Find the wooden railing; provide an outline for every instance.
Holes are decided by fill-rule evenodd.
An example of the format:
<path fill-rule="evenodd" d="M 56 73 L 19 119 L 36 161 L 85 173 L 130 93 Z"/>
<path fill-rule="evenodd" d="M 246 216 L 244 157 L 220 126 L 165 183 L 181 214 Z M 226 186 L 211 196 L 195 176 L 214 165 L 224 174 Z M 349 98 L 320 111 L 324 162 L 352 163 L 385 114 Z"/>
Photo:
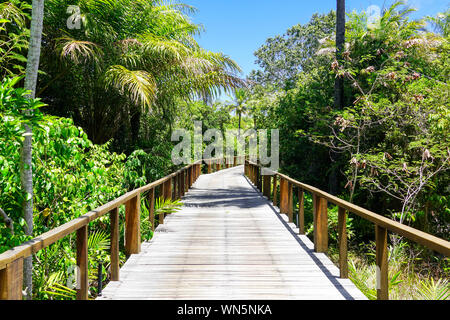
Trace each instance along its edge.
<path fill-rule="evenodd" d="M 155 227 L 154 204 L 156 189 L 160 187 L 159 193 L 163 199 L 179 199 L 184 195 L 201 174 L 202 161 L 198 161 L 185 167 L 170 175 L 142 187 L 129 192 L 114 200 L 90 212 L 45 233 L 8 251 L 0 254 L 0 300 L 22 300 L 23 272 L 23 259 L 32 255 L 70 234 L 76 233 L 76 249 L 77 265 L 79 269 L 79 289 L 77 289 L 77 299 L 84 300 L 88 299 L 88 292 L 89 288 L 88 279 L 88 227 L 89 223 L 107 214 L 110 214 L 111 228 L 110 247 L 111 263 L 110 267 L 111 281 L 119 281 L 119 207 L 125 204 L 125 255 L 138 254 L 141 249 L 140 220 L 141 214 L 140 210 L 141 194 L 147 192 L 149 203 L 149 220 L 153 231 Z M 204 160 L 208 163 L 208 172 L 211 172 L 211 163 L 215 163 L 218 171 L 221 167 L 228 167 L 243 163 L 243 157 L 232 157 L 234 158 Z M 164 214 L 159 214 L 159 224 L 164 223 Z"/>
<path fill-rule="evenodd" d="M 278 206 L 281 213 L 287 214 L 289 222 L 293 222 L 293 188 L 297 187 L 299 209 L 297 215 L 300 234 L 305 234 L 304 211 L 304 191 L 310 192 L 313 198 L 313 226 L 314 234 L 313 239 L 315 252 L 326 252 L 328 248 L 328 201 L 338 206 L 338 241 L 340 278 L 348 278 L 347 243 L 346 220 L 348 212 L 355 214 L 375 224 L 377 280 L 377 297 L 380 301 L 389 299 L 388 284 L 388 261 L 387 234 L 388 230 L 411 240 L 446 256 L 450 256 L 450 242 L 402 224 L 341 199 L 312 186 L 300 182 L 280 173 L 272 171 L 246 159 L 245 164 L 245 173 L 251 181 L 268 199 L 273 201 L 274 206 Z M 277 199 L 277 186 L 279 182 L 280 199 Z M 271 189 L 274 191 L 271 200 Z M 261 170 L 266 170 L 263 175 Z"/>

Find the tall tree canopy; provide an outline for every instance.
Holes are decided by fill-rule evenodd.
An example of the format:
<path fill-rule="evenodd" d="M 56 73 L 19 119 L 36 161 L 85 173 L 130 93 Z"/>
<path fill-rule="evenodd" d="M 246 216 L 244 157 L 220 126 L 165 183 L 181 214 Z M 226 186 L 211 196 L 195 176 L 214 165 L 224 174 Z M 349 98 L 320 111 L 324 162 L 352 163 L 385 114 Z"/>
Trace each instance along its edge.
<path fill-rule="evenodd" d="M 237 75 L 241 68 L 225 54 L 203 50 L 196 42 L 194 36 L 201 33 L 202 27 L 191 22 L 188 14 L 194 12 L 193 8 L 187 5 L 162 1 L 132 0 L 111 1 L 107 0 L 49 0 L 46 5 L 43 56 L 42 68 L 45 74 L 37 92 L 51 105 L 50 113 L 73 117 L 76 123 L 84 127 L 94 143 L 103 143 L 115 136 L 121 137 L 123 133 L 118 134 L 119 130 L 131 131 L 132 143 L 138 139 L 141 115 L 150 112 L 161 113 L 161 118 L 169 119 L 178 99 L 191 99 L 195 97 L 208 97 L 216 95 L 223 89 L 230 89 L 241 86 L 243 82 Z M 72 16 L 66 12 L 70 5 L 78 6 L 79 10 L 75 8 Z"/>
<path fill-rule="evenodd" d="M 255 52 L 256 62 L 261 69 L 251 73 L 250 78 L 254 81 L 266 84 L 274 84 L 281 88 L 294 84 L 297 75 L 302 71 L 308 72 L 314 65 L 312 61 L 315 54 L 320 45 L 320 40 L 334 33 L 336 22 L 336 15 L 334 11 L 331 11 L 327 14 L 314 14 L 309 22 L 303 25 L 299 24 L 292 27 L 284 34 L 266 40 L 266 43 Z"/>

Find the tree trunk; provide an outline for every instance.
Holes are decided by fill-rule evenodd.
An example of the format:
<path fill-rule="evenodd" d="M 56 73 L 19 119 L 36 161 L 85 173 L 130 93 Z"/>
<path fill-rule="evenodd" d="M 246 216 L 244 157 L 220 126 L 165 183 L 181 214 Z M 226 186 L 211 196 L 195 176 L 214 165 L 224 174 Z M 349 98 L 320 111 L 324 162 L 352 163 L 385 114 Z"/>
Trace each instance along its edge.
<path fill-rule="evenodd" d="M 336 55 L 336 59 L 341 66 L 342 63 L 342 54 L 344 49 L 345 41 L 345 0 L 337 0 L 336 25 L 336 48 L 337 46 Z M 343 78 L 337 77 L 335 81 L 335 90 L 334 105 L 336 109 L 343 109 L 344 93 L 344 87 Z"/>
<path fill-rule="evenodd" d="M 238 130 L 239 128 L 238 133 L 240 136 L 241 126 L 241 112 L 239 112 L 239 117 Z"/>
<path fill-rule="evenodd" d="M 25 83 L 25 89 L 32 91 L 28 98 L 35 98 L 40 54 L 43 23 L 44 0 L 32 0 L 32 17 L 30 31 L 30 37 L 27 61 Z M 25 124 L 25 137 L 22 148 L 21 179 L 23 189 L 27 194 L 27 199 L 23 206 L 23 214 L 27 225 L 25 231 L 27 235 L 33 235 L 33 188 L 32 165 L 32 128 Z M 32 300 L 32 255 L 24 260 L 24 286 L 26 289 L 26 299 Z"/>

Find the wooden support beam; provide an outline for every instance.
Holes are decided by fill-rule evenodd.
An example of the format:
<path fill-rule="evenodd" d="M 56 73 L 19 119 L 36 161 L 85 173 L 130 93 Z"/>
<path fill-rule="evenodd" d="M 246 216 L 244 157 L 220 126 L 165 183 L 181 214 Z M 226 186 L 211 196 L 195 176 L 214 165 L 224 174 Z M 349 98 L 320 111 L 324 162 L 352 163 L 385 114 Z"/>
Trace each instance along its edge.
<path fill-rule="evenodd" d="M 80 282 L 77 285 L 76 296 L 77 300 L 88 300 L 89 283 L 88 282 L 88 225 L 86 225 L 77 230 L 76 246 L 77 254 L 77 263 L 79 275 L 77 280 Z"/>
<path fill-rule="evenodd" d="M 346 211 L 344 208 L 338 207 L 338 240 L 339 254 L 339 258 L 340 278 L 348 278 L 348 267 L 347 246 L 347 242 L 346 219 Z"/>
<path fill-rule="evenodd" d="M 159 186 L 159 190 L 160 198 L 162 201 L 165 197 L 165 183 L 163 183 L 163 184 Z M 164 222 L 164 214 L 162 213 L 161 212 L 158 216 L 158 225 L 163 224 Z"/>
<path fill-rule="evenodd" d="M 125 238 L 125 249 L 126 255 L 136 254 L 140 253 L 141 246 L 140 227 L 140 195 L 138 192 L 137 196 L 129 200 L 126 204 Z M 170 182 L 170 178 L 168 181 Z M 170 195 L 170 189 L 169 192 Z"/>
<path fill-rule="evenodd" d="M 315 252 L 327 252 L 328 248 L 328 219 L 327 204 L 327 200 L 321 197 L 314 194 L 314 244 Z"/>
<path fill-rule="evenodd" d="M 176 176 L 169 180 L 172 180 L 173 189 L 172 192 L 172 199 L 178 199 L 177 194 L 177 176 Z"/>
<path fill-rule="evenodd" d="M 262 192 L 263 191 L 262 188 L 262 168 L 258 167 L 256 167 L 257 179 L 257 189 Z"/>
<path fill-rule="evenodd" d="M 376 239 L 376 256 L 377 278 L 377 300 L 389 300 L 388 283 L 388 260 L 387 237 L 387 229 L 376 225 L 375 229 Z"/>
<path fill-rule="evenodd" d="M 277 193 L 278 189 L 277 184 L 278 180 L 277 175 L 274 175 L 273 178 L 273 196 L 272 203 L 273 201 L 273 206 L 277 206 Z"/>
<path fill-rule="evenodd" d="M 280 213 L 287 213 L 288 209 L 287 210 L 288 202 L 288 195 L 287 184 L 287 180 L 283 178 L 280 178 L 280 204 L 279 209 L 280 207 Z"/>
<path fill-rule="evenodd" d="M 299 234 L 303 235 L 304 234 L 305 234 L 304 212 L 304 193 L 303 189 L 299 188 L 298 189 L 299 209 L 298 214 L 298 218 Z"/>
<path fill-rule="evenodd" d="M 293 222 L 293 186 L 291 182 L 288 182 L 287 185 L 287 213 L 289 221 L 289 222 Z"/>
<path fill-rule="evenodd" d="M 111 281 L 119 281 L 120 266 L 119 265 L 120 260 L 119 259 L 119 208 L 117 207 L 110 212 L 111 233 L 110 244 L 110 259 Z"/>
<path fill-rule="evenodd" d="M 0 270 L 0 300 L 22 300 L 23 274 L 23 258 L 20 258 L 6 265 L 6 268 Z"/>
<path fill-rule="evenodd" d="M 180 173 L 181 179 L 181 184 L 180 182 L 181 192 L 181 196 L 184 196 L 185 194 L 186 181 L 184 180 L 186 180 L 185 175 L 185 170 L 182 170 L 181 175 Z"/>
<path fill-rule="evenodd" d="M 155 221 L 154 212 L 155 192 L 155 188 L 153 188 L 149 190 L 148 198 L 149 208 L 148 207 L 149 215 L 149 223 L 150 221 L 152 231 L 156 230 L 155 229 Z"/>
<path fill-rule="evenodd" d="M 263 195 L 269 199 L 270 201 L 270 192 L 271 188 L 270 181 L 270 175 L 264 175 L 263 178 Z"/>

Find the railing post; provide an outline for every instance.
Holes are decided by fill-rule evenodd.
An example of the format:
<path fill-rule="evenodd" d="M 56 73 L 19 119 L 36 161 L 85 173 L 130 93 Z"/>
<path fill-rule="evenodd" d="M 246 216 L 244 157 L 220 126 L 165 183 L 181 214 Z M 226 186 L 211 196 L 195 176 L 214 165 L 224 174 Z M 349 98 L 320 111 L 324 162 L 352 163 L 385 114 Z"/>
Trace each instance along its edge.
<path fill-rule="evenodd" d="M 88 277 L 88 225 L 86 225 L 77 230 L 76 246 L 77 254 L 77 264 L 79 272 L 78 281 L 79 279 L 78 287 L 76 295 L 77 300 L 88 300 L 88 292 L 89 288 Z"/>
<path fill-rule="evenodd" d="M 171 182 L 173 185 L 172 195 L 172 199 L 176 199 L 178 198 L 177 195 L 177 176 L 175 175 L 176 176 L 170 179 L 173 182 Z"/>
<path fill-rule="evenodd" d="M 136 193 L 138 194 L 133 198 L 128 201 L 125 206 L 126 208 L 125 235 L 125 249 L 126 255 L 137 254 L 139 253 L 141 248 L 140 233 L 140 193 Z M 170 178 L 168 181 L 170 182 Z"/>
<path fill-rule="evenodd" d="M 6 268 L 0 270 L 0 300 L 22 300 L 23 273 L 23 258 L 20 258 L 6 265 Z"/>
<path fill-rule="evenodd" d="M 217 160 L 216 165 L 216 171 L 219 171 L 220 169 L 220 164 L 219 160 Z"/>
<path fill-rule="evenodd" d="M 376 256 L 377 278 L 377 300 L 389 300 L 388 283 L 388 261 L 387 238 L 387 229 L 380 226 L 376 225 L 375 229 L 376 239 Z"/>
<path fill-rule="evenodd" d="M 186 184 L 185 179 L 185 170 L 182 170 L 180 177 L 181 176 L 180 184 L 181 190 L 181 197 L 185 195 L 185 188 Z"/>
<path fill-rule="evenodd" d="M 277 175 L 273 175 L 273 198 L 272 203 L 273 201 L 273 206 L 277 206 Z"/>
<path fill-rule="evenodd" d="M 280 213 L 287 213 L 288 196 L 287 191 L 287 182 L 284 178 L 280 177 L 280 203 L 279 210 L 280 208 Z"/>
<path fill-rule="evenodd" d="M 293 186 L 291 182 L 287 182 L 287 211 L 289 222 L 293 222 Z"/>
<path fill-rule="evenodd" d="M 237 164 L 237 156 L 234 156 L 233 161 L 233 166 L 234 168 Z"/>
<path fill-rule="evenodd" d="M 208 174 L 212 173 L 211 162 L 211 160 L 208 160 Z"/>
<path fill-rule="evenodd" d="M 176 178 L 177 182 L 177 199 L 181 199 L 182 194 L 181 193 L 181 187 L 182 183 L 181 178 L 181 171 L 177 174 Z"/>
<path fill-rule="evenodd" d="M 119 264 L 119 207 L 113 209 L 110 213 L 111 232 L 110 247 L 110 256 L 111 264 L 110 262 L 111 277 L 111 281 L 119 281 L 119 275 L 120 271 Z"/>
<path fill-rule="evenodd" d="M 348 278 L 348 270 L 347 247 L 347 242 L 346 219 L 346 211 L 344 208 L 338 207 L 338 238 L 339 256 L 340 278 Z"/>
<path fill-rule="evenodd" d="M 257 188 L 260 192 L 264 191 L 262 189 L 262 168 L 261 168 L 257 166 L 256 165 L 257 179 Z"/>
<path fill-rule="evenodd" d="M 328 248 L 328 219 L 327 204 L 327 200 L 318 196 L 314 195 L 313 194 L 314 202 L 314 244 L 315 252 L 327 252 Z"/>
<path fill-rule="evenodd" d="M 303 189 L 299 188 L 298 189 L 299 209 L 298 216 L 299 234 L 301 234 L 301 235 L 305 234 L 304 215 L 304 193 Z"/>
<path fill-rule="evenodd" d="M 155 188 L 153 188 L 149 190 L 148 199 L 149 207 L 148 212 L 149 210 L 149 219 L 151 226 L 152 231 L 156 230 L 155 229 L 155 222 L 154 211 L 155 193 Z"/>
<path fill-rule="evenodd" d="M 263 195 L 266 196 L 269 201 L 270 199 L 270 175 L 263 175 Z"/>

